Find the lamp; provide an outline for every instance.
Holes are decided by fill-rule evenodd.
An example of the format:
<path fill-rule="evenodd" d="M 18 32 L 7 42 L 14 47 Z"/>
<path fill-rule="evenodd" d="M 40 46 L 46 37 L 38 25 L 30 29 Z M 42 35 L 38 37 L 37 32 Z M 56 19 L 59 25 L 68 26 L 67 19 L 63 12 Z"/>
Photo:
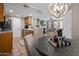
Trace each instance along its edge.
<path fill-rule="evenodd" d="M 59 4 L 61 3 L 55 3 L 57 4 L 53 3 L 51 3 L 48 5 L 48 9 L 52 16 L 54 16 L 54 17 L 59 19 L 60 18 L 64 15 L 65 15 L 68 10 L 68 8 L 67 4 L 63 3 Z"/>

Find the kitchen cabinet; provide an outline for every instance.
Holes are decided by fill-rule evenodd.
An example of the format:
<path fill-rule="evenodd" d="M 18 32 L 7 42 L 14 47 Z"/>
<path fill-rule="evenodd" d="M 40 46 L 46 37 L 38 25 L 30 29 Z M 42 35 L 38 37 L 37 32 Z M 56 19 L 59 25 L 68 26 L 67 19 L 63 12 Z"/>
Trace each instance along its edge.
<path fill-rule="evenodd" d="M 0 3 L 0 22 L 3 22 L 4 20 L 4 7 L 2 3 Z"/>
<path fill-rule="evenodd" d="M 22 32 L 22 37 L 23 37 L 29 34 L 33 34 L 33 29 L 23 29 Z"/>
<path fill-rule="evenodd" d="M 6 31 L 8 32 L 0 32 L 0 55 L 7 55 L 11 53 L 12 53 L 12 32 L 10 31 Z"/>
<path fill-rule="evenodd" d="M 24 18 L 25 24 L 30 25 L 32 25 L 32 18 L 33 17 L 29 16 Z"/>

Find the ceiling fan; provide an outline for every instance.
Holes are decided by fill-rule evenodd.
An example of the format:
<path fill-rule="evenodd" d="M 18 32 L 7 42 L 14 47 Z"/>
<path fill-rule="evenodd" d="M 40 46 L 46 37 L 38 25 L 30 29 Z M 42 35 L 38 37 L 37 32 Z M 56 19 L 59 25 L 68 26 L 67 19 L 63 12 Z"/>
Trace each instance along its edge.
<path fill-rule="evenodd" d="M 38 8 L 31 5 L 23 4 L 23 7 L 28 8 L 30 8 L 38 12 L 38 13 L 42 13 L 42 11 L 38 9 Z"/>

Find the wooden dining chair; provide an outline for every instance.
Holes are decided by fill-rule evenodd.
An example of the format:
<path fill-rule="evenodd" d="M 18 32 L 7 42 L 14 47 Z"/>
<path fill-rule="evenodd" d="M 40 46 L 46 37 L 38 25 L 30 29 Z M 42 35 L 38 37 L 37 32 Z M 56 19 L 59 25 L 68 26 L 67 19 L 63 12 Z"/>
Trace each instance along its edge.
<path fill-rule="evenodd" d="M 31 50 L 33 45 L 35 41 L 32 34 L 29 34 L 24 37 L 24 42 L 26 47 L 27 55 L 31 55 Z"/>

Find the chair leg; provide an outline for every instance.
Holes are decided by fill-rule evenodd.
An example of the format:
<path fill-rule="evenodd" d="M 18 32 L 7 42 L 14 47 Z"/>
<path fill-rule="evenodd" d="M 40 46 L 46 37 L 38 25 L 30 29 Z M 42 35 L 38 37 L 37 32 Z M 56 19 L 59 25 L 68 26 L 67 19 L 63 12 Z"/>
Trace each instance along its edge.
<path fill-rule="evenodd" d="M 63 43 L 61 43 L 61 47 L 63 47 Z"/>

